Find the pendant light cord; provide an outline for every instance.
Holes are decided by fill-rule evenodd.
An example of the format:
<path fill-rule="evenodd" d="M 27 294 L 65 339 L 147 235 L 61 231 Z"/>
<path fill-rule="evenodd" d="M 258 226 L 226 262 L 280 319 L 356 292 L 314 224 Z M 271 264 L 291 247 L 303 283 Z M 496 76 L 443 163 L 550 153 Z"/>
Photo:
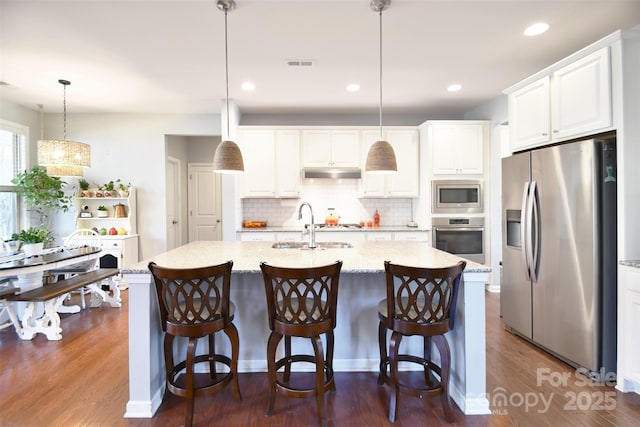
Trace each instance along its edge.
<path fill-rule="evenodd" d="M 66 127 L 67 123 L 66 106 L 66 84 L 63 83 L 63 140 L 67 141 L 66 140 Z"/>
<path fill-rule="evenodd" d="M 382 39 L 383 41 L 382 34 L 382 7 L 379 12 L 379 56 L 380 60 L 379 69 L 379 119 L 380 135 L 380 139 L 383 140 L 382 115 Z"/>
<path fill-rule="evenodd" d="M 227 14 L 227 10 L 224 11 L 225 19 L 225 66 L 226 88 L 226 103 L 227 139 L 230 139 L 230 133 L 229 102 L 229 82 L 228 59 L 228 45 Z"/>

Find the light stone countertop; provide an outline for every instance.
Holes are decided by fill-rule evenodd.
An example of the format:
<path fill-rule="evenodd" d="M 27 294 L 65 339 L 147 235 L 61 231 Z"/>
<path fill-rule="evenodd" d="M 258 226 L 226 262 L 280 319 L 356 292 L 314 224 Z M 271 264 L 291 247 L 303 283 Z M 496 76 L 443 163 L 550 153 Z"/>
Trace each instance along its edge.
<path fill-rule="evenodd" d="M 621 262 L 620 260 L 620 265 L 627 266 L 640 269 L 640 260 L 622 260 Z"/>
<path fill-rule="evenodd" d="M 122 270 L 123 274 L 134 274 L 149 273 L 148 262 L 153 261 L 162 266 L 176 268 L 192 268 L 223 263 L 231 259 L 234 263 L 233 273 L 260 273 L 260 262 L 264 261 L 274 265 L 288 267 L 311 267 L 333 263 L 337 260 L 343 260 L 342 273 L 379 273 L 384 271 L 384 261 L 388 260 L 394 263 L 422 267 L 445 267 L 457 263 L 461 257 L 438 250 L 423 242 L 389 241 L 377 241 L 351 242 L 353 248 L 337 249 L 333 248 L 324 250 L 278 249 L 271 248 L 272 242 L 208 241 L 197 241 L 149 258 Z M 490 267 L 467 260 L 466 272 L 491 272 Z"/>
<path fill-rule="evenodd" d="M 422 227 L 408 227 L 404 225 L 398 225 L 396 226 L 366 227 L 358 228 L 345 228 L 323 227 L 320 228 L 316 227 L 316 233 L 329 232 L 410 232 L 429 232 L 432 230 Z M 241 233 L 245 232 L 302 232 L 302 228 L 293 226 L 267 226 L 269 227 L 243 228 L 236 231 Z"/>

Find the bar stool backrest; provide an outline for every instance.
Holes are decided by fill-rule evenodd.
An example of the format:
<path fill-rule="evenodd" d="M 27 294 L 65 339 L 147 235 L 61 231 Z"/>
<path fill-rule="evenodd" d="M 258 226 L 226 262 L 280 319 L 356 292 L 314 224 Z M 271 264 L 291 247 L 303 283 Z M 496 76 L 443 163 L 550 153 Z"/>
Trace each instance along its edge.
<path fill-rule="evenodd" d="M 454 328 L 456 301 L 463 270 L 467 264 L 462 260 L 453 266 L 442 268 L 420 268 L 393 264 L 389 261 L 385 261 L 385 269 L 387 288 L 387 328 L 400 331 L 405 334 L 409 335 L 413 334 L 424 335 L 425 329 L 429 329 L 431 334 L 438 333 L 443 333 Z"/>
<path fill-rule="evenodd" d="M 334 329 L 336 324 L 336 311 L 339 282 L 339 276 L 343 261 L 337 261 L 333 264 L 310 268 L 289 268 L 272 266 L 262 262 L 260 266 L 263 273 L 267 303 L 268 316 L 271 330 L 279 330 L 278 325 L 305 326 L 316 324 Z M 311 332 L 315 336 L 316 332 Z"/>
<path fill-rule="evenodd" d="M 233 262 L 229 261 L 219 265 L 188 269 L 176 269 L 161 267 L 153 262 L 149 263 L 149 268 L 154 278 L 163 330 L 174 335 L 194 337 L 203 336 L 224 328 L 233 316 L 230 307 L 230 285 Z"/>

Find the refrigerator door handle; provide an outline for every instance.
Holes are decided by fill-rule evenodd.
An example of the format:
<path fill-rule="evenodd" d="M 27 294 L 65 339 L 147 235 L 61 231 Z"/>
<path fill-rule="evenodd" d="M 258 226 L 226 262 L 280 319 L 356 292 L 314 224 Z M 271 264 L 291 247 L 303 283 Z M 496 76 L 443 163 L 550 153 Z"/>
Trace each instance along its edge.
<path fill-rule="evenodd" d="M 532 239 L 530 246 L 531 253 L 530 262 L 530 266 L 529 266 L 533 282 L 538 282 L 541 245 L 541 221 L 540 200 L 537 183 L 536 181 L 532 181 L 532 186 L 530 195 L 531 209 L 531 218 L 532 226 L 534 231 L 531 235 Z"/>
<path fill-rule="evenodd" d="M 520 229 L 521 237 L 520 235 L 522 263 L 524 267 L 526 280 L 530 282 L 531 278 L 530 269 L 528 261 L 528 244 L 530 233 L 528 230 L 529 226 L 529 221 L 527 213 L 527 209 L 529 196 L 530 181 L 524 183 L 521 212 L 521 225 Z"/>

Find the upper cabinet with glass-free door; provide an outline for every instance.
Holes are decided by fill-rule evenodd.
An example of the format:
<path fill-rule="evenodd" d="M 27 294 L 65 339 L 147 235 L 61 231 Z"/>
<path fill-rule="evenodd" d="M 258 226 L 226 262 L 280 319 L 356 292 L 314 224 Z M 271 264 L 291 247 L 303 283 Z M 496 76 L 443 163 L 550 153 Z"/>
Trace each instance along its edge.
<path fill-rule="evenodd" d="M 380 131 L 372 129 L 362 131 L 362 168 L 363 172 L 360 190 L 361 197 L 367 198 L 396 197 L 400 198 L 407 197 L 419 197 L 419 137 L 417 128 L 384 128 L 383 136 L 393 147 L 397 163 L 397 172 L 389 175 L 369 174 L 364 171 L 367 154 L 371 145 L 380 139 Z"/>
<path fill-rule="evenodd" d="M 482 121 L 444 120 L 446 121 L 427 121 L 427 142 L 431 149 L 431 174 L 436 175 L 482 175 L 484 159 L 484 142 L 487 138 L 488 132 L 488 122 Z"/>
<path fill-rule="evenodd" d="M 242 193 L 244 198 L 294 198 L 299 197 L 300 189 L 300 132 L 295 129 L 279 129 L 253 127 L 240 129 L 238 143 L 242 151 L 245 171 L 240 178 L 242 182 Z"/>
<path fill-rule="evenodd" d="M 360 162 L 360 146 L 359 131 L 356 129 L 306 129 L 302 131 L 302 155 L 303 167 L 358 167 Z"/>
<path fill-rule="evenodd" d="M 509 96 L 509 115 L 510 145 L 513 152 L 575 138 L 586 135 L 610 130 L 612 126 L 612 108 L 610 68 L 610 47 L 603 47 L 583 57 L 558 68 L 531 82 L 520 83 L 505 91 Z"/>

